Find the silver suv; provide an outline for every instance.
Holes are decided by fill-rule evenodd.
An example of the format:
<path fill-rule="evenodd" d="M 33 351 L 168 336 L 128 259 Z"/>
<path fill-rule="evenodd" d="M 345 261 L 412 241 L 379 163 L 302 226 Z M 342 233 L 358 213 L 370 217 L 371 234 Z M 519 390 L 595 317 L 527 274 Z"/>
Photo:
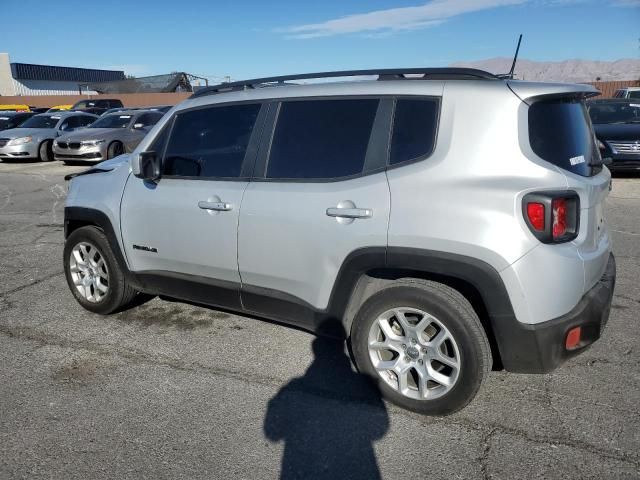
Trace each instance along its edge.
<path fill-rule="evenodd" d="M 615 279 L 615 265 L 604 215 L 604 201 L 610 189 L 610 172 L 603 167 L 583 100 L 598 92 L 590 86 L 512 81 L 473 69 L 415 69 L 324 73 L 237 82 L 201 90 L 159 122 L 132 153 L 101 164 L 71 180 L 65 213 L 64 266 L 69 287 L 81 306 L 105 315 L 125 307 L 142 291 L 261 316 L 322 334 L 347 336 L 357 369 L 373 378 L 386 398 L 407 409 L 431 415 L 449 414 L 471 402 L 491 368 L 530 373 L 548 372 L 598 339 L 609 315 Z M 303 78 L 378 75 L 377 80 L 292 85 Z"/>

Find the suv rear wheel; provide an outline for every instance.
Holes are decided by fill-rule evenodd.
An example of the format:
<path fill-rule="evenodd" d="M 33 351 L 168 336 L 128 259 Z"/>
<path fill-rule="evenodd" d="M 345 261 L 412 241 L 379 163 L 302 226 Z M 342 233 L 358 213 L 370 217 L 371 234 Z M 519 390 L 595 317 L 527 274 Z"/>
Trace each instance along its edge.
<path fill-rule="evenodd" d="M 468 301 L 457 291 L 443 284 L 416 279 L 400 279 L 393 285 L 370 297 L 360 309 L 354 320 L 351 334 L 352 348 L 358 368 L 377 382 L 384 397 L 404 408 L 420 413 L 434 415 L 447 415 L 461 409 L 473 399 L 490 370 L 492 361 L 489 343 L 483 328 L 475 312 Z"/>
<path fill-rule="evenodd" d="M 86 309 L 95 313 L 108 314 L 120 309 L 132 302 L 137 293 L 128 283 L 114 256 L 107 239 L 103 232 L 94 226 L 86 226 L 73 231 L 65 242 L 64 255 L 64 266 L 67 282 L 77 301 Z"/>

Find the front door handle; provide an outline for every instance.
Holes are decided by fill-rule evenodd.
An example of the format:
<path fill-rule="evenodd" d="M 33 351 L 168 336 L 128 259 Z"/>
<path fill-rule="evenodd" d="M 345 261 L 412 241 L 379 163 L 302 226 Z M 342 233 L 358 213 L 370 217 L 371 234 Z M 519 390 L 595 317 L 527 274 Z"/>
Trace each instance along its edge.
<path fill-rule="evenodd" d="M 326 213 L 328 216 L 333 217 L 354 219 L 363 218 L 368 218 L 372 217 L 373 213 L 371 209 L 354 208 L 350 208 L 330 207 L 332 208 L 327 208 Z"/>
<path fill-rule="evenodd" d="M 221 211 L 228 211 L 232 210 L 232 205 L 224 202 L 220 202 L 198 201 L 198 207 L 202 209 L 208 210 Z"/>

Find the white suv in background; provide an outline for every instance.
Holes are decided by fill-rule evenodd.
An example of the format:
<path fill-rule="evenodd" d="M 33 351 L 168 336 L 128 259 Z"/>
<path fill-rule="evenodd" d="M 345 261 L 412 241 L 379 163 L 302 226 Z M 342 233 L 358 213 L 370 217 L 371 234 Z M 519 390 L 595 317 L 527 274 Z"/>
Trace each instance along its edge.
<path fill-rule="evenodd" d="M 615 95 L 614 93 L 614 98 L 621 98 L 638 99 L 640 102 L 640 87 L 627 87 L 625 88 L 616 90 Z"/>

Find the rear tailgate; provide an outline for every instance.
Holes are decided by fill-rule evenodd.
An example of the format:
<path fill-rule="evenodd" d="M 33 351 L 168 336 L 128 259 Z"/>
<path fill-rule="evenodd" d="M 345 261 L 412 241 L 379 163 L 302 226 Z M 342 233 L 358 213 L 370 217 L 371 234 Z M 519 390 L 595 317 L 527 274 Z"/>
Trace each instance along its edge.
<path fill-rule="evenodd" d="M 587 85 L 534 83 L 511 81 L 508 87 L 529 106 L 528 116 L 529 122 L 529 142 L 534 153 L 542 159 L 554 165 L 565 175 L 567 189 L 577 192 L 580 199 L 579 235 L 573 242 L 584 263 L 584 291 L 591 289 L 600 279 L 606 268 L 610 250 L 610 241 L 605 216 L 605 200 L 610 190 L 611 178 L 609 170 L 601 166 L 601 161 L 590 119 L 583 104 L 584 99 L 599 93 L 594 87 Z"/>
<path fill-rule="evenodd" d="M 580 234 L 574 241 L 584 262 L 585 272 L 585 292 L 589 290 L 598 282 L 605 271 L 611 248 L 609 232 L 605 212 L 605 202 L 610 190 L 611 176 L 609 170 L 605 168 L 596 175 L 589 177 L 580 177 L 574 174 L 566 173 L 568 187 L 579 194 L 581 203 L 580 226 Z"/>

